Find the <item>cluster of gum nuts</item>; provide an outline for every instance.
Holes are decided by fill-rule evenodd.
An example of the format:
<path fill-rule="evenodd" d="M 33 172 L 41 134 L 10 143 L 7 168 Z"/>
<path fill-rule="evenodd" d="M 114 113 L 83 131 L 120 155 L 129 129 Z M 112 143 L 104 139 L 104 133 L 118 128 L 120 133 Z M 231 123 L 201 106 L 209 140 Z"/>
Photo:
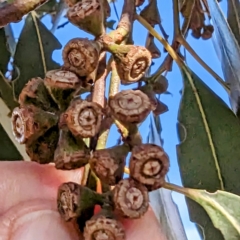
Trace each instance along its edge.
<path fill-rule="evenodd" d="M 155 190 L 163 186 L 165 176 L 169 168 L 169 160 L 167 155 L 160 146 L 152 144 L 143 144 L 140 140 L 135 140 L 135 136 L 130 129 L 137 129 L 137 125 L 145 120 L 151 111 L 157 113 L 160 103 L 155 95 L 158 84 L 142 87 L 138 89 L 121 91 L 109 97 L 104 107 L 93 101 L 91 94 L 83 100 L 80 93 L 94 89 L 94 79 L 99 79 L 98 64 L 101 52 L 110 50 L 116 63 L 116 68 L 123 85 L 141 81 L 151 63 L 151 54 L 146 48 L 132 45 L 118 45 L 113 43 L 107 46 L 114 46 L 114 52 L 109 48 L 104 48 L 101 42 L 86 39 L 78 38 L 69 41 L 63 50 L 63 56 L 64 64 L 61 69 L 52 70 L 47 72 L 44 79 L 37 77 L 30 80 L 23 89 L 19 97 L 19 107 L 15 108 L 12 114 L 12 127 L 14 136 L 18 142 L 25 145 L 27 153 L 33 161 L 43 164 L 54 162 L 57 169 L 67 170 L 80 168 L 89 164 L 91 171 L 100 179 L 102 184 L 107 185 L 109 190 L 102 193 L 98 193 L 86 186 L 72 182 L 62 184 L 58 189 L 57 204 L 60 215 L 67 221 L 74 221 L 81 219 L 84 223 L 84 236 L 86 240 L 122 240 L 126 238 L 124 229 L 120 222 L 120 218 L 139 218 L 145 214 L 148 209 L 149 203 L 148 192 Z M 105 128 L 106 120 L 109 116 L 113 121 L 118 121 L 128 129 L 130 135 L 123 140 L 123 144 L 103 149 L 91 149 L 87 141 L 101 135 Z M 123 179 L 127 156 L 131 152 L 129 164 L 129 178 Z M 93 2 L 86 0 L 82 0 L 76 4 L 86 10 L 87 6 Z M 97 205 L 101 205 L 101 211 L 94 215 L 92 209 Z M 124 54 L 120 53 L 124 47 Z M 93 214 L 85 214 L 89 211 Z M 98 7 L 94 10 L 100 11 Z M 100 3 L 95 0 L 95 4 Z"/>

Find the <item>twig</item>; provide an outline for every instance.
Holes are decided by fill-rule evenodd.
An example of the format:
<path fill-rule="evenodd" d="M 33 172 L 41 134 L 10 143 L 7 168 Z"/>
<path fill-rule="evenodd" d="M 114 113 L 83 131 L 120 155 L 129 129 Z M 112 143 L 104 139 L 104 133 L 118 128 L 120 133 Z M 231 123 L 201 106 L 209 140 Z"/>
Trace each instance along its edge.
<path fill-rule="evenodd" d="M 179 66 L 181 69 L 184 65 L 184 63 L 174 50 L 165 39 L 164 39 L 153 29 L 151 25 L 147 22 L 140 16 L 136 14 L 136 18 L 152 35 L 161 42 L 167 51 L 170 55 L 176 62 Z M 223 79 L 206 64 L 195 52 L 181 35 L 181 37 L 178 37 L 178 40 L 193 56 L 212 76 L 221 84 L 228 93 L 230 92 L 229 86 L 225 83 Z"/>

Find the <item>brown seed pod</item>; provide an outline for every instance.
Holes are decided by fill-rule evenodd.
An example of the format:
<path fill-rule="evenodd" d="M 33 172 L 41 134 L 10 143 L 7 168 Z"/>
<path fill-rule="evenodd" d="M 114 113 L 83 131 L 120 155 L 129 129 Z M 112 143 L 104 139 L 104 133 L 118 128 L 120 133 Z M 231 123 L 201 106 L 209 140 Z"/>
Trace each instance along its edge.
<path fill-rule="evenodd" d="M 151 85 L 145 85 L 138 88 L 138 89 L 148 96 L 149 99 L 151 103 L 151 110 L 153 111 L 157 108 L 158 102 L 158 101 L 156 97 L 155 92 L 153 90 Z"/>
<path fill-rule="evenodd" d="M 123 145 L 121 146 L 116 146 L 111 148 L 105 149 L 96 150 L 93 154 L 89 162 L 91 167 L 91 168 L 101 181 L 109 185 L 114 185 L 118 183 L 122 178 L 124 173 L 124 169 L 127 155 L 129 151 L 129 147 Z"/>
<path fill-rule="evenodd" d="M 75 99 L 71 104 L 65 113 L 65 119 L 69 130 L 71 131 L 74 136 L 82 138 L 93 137 L 99 132 L 103 115 L 101 106 L 98 104 L 94 102 L 90 102 L 79 99 Z"/>
<path fill-rule="evenodd" d="M 25 106 L 26 105 L 33 105 L 42 109 L 43 110 L 53 112 L 51 111 L 55 111 L 59 108 L 58 107 L 54 101 L 53 101 L 44 84 L 44 83 L 43 79 L 37 77 L 29 80 L 28 82 L 22 90 L 19 96 L 19 100 L 18 101 L 21 107 Z"/>
<path fill-rule="evenodd" d="M 57 200 L 57 207 L 60 214 L 62 218 L 66 221 L 70 221 L 70 220 L 81 216 L 81 213 L 85 210 L 89 209 L 93 207 L 97 204 L 102 205 L 104 200 L 103 196 L 93 191 L 89 188 L 78 184 L 73 182 L 68 182 L 61 185 L 60 185 L 58 189 Z"/>
<path fill-rule="evenodd" d="M 166 91 L 168 87 L 168 80 L 162 75 L 160 75 L 154 82 L 152 86 L 153 86 L 153 90 L 156 94 L 160 94 L 166 92 Z"/>
<path fill-rule="evenodd" d="M 192 33 L 191 34 L 195 39 L 199 39 L 202 35 L 201 30 L 203 29 L 201 28 L 194 28 L 193 30 L 192 28 Z"/>
<path fill-rule="evenodd" d="M 205 26 L 204 24 L 203 28 L 203 32 L 201 36 L 203 38 L 201 39 L 207 40 L 211 38 L 212 36 L 213 31 L 214 33 L 214 27 L 211 25 L 207 25 Z"/>
<path fill-rule="evenodd" d="M 123 179 L 116 185 L 113 191 L 113 199 L 116 213 L 119 214 L 124 217 L 131 218 L 139 218 L 145 214 L 148 209 L 149 205 L 148 189 L 142 184 L 132 179 Z"/>
<path fill-rule="evenodd" d="M 46 164 L 52 162 L 53 162 L 54 157 L 54 153 L 57 146 L 59 135 L 59 130 L 57 126 L 54 126 L 54 127 L 48 130 L 45 134 L 29 144 L 26 144 L 25 149 L 26 147 L 26 152 L 29 156 L 32 162 L 33 161 L 42 164 Z"/>
<path fill-rule="evenodd" d="M 54 156 L 55 167 L 58 169 L 66 170 L 70 170 L 79 168 L 84 166 L 88 163 L 90 156 L 90 151 L 82 139 L 75 139 L 71 132 L 65 129 L 61 129 L 63 130 L 60 130 L 60 135 L 57 147 Z"/>
<path fill-rule="evenodd" d="M 20 108 L 18 107 L 13 110 L 11 120 L 12 130 L 15 138 L 20 144 L 29 143 L 35 140 L 42 135 L 49 129 L 58 123 L 58 116 L 52 113 L 44 111 L 32 105 L 30 105 Z"/>
<path fill-rule="evenodd" d="M 100 1 L 102 0 L 81 0 L 68 10 L 67 15 L 68 18 L 71 23 L 77 26 L 84 31 L 89 33 L 97 37 L 98 36 L 102 35 L 104 32 L 104 26 L 103 24 L 105 11 L 104 13 L 103 7 Z"/>
<path fill-rule="evenodd" d="M 113 218 L 106 217 L 105 214 L 99 214 L 93 217 L 93 218 L 87 221 L 86 224 L 84 231 L 84 239 L 87 240 L 106 240 L 124 240 L 126 239 L 125 232 L 124 228 L 120 222 Z"/>
<path fill-rule="evenodd" d="M 44 83 L 55 102 L 56 102 L 61 110 L 65 110 L 66 108 L 69 104 L 72 99 L 75 92 L 80 88 L 81 84 L 81 82 L 77 75 L 72 72 L 58 69 L 59 70 L 52 70 L 47 72 L 44 81 Z"/>
<path fill-rule="evenodd" d="M 151 54 L 146 48 L 141 46 L 127 45 L 119 45 L 116 50 L 115 53 L 113 53 L 116 64 L 117 71 L 121 80 L 122 85 L 123 84 L 129 84 L 134 83 L 138 81 L 143 77 L 150 66 L 151 64 L 152 58 Z"/>
<path fill-rule="evenodd" d="M 62 55 L 63 53 L 64 68 L 77 74 L 84 77 L 89 75 L 91 73 L 97 68 L 98 64 L 100 48 L 100 45 L 96 42 L 87 39 L 81 38 L 75 38 L 71 40 L 65 45 Z"/>
<path fill-rule="evenodd" d="M 136 146 L 132 149 L 132 153 L 129 166 L 130 170 L 130 177 L 145 185 L 149 191 L 155 190 L 161 187 L 165 180 L 165 176 L 169 169 L 169 159 L 167 155 L 160 146 L 152 144 L 141 144 L 143 145 Z"/>
<path fill-rule="evenodd" d="M 151 104 L 149 99 L 148 96 L 141 91 L 139 90 L 124 90 L 114 95 L 109 97 L 109 107 L 111 112 L 115 118 L 122 122 L 131 123 L 139 123 L 145 120 L 146 116 L 147 117 L 151 110 Z"/>

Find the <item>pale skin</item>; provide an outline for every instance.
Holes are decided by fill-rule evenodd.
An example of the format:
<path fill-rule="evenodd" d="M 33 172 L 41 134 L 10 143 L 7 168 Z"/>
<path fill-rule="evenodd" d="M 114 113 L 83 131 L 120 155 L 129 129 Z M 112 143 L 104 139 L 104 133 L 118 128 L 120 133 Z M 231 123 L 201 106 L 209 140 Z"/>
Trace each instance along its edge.
<path fill-rule="evenodd" d="M 48 165 L 42 165 L 31 162 L 15 162 L 0 162 L 0 239 L 3 240 L 61 240 L 84 240 L 80 234 L 75 225 L 71 223 L 67 223 L 62 220 L 56 209 L 56 202 L 57 188 L 61 183 L 71 181 L 80 183 L 82 175 L 82 169 L 78 170 L 66 171 L 56 170 L 54 166 Z M 151 239 L 158 240 L 166 240 L 161 231 L 161 227 L 158 222 L 152 210 L 150 208 L 147 213 L 141 219 L 135 220 L 124 220 L 123 223 L 126 230 L 126 240 L 147 240 Z"/>

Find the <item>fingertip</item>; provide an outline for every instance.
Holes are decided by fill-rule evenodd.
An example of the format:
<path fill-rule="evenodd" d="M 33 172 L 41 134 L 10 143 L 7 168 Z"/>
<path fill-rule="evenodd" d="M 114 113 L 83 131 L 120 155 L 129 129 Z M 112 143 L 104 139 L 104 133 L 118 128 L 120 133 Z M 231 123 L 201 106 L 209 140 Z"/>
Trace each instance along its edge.
<path fill-rule="evenodd" d="M 152 209 L 150 207 L 145 214 L 145 215 L 138 219 L 126 219 L 122 220 L 122 225 L 123 223 L 126 233 L 126 239 L 129 240 L 139 240 L 137 239 L 146 240 L 152 239 L 157 240 L 167 240 L 166 236 L 164 234 L 161 229 L 161 227 Z"/>

